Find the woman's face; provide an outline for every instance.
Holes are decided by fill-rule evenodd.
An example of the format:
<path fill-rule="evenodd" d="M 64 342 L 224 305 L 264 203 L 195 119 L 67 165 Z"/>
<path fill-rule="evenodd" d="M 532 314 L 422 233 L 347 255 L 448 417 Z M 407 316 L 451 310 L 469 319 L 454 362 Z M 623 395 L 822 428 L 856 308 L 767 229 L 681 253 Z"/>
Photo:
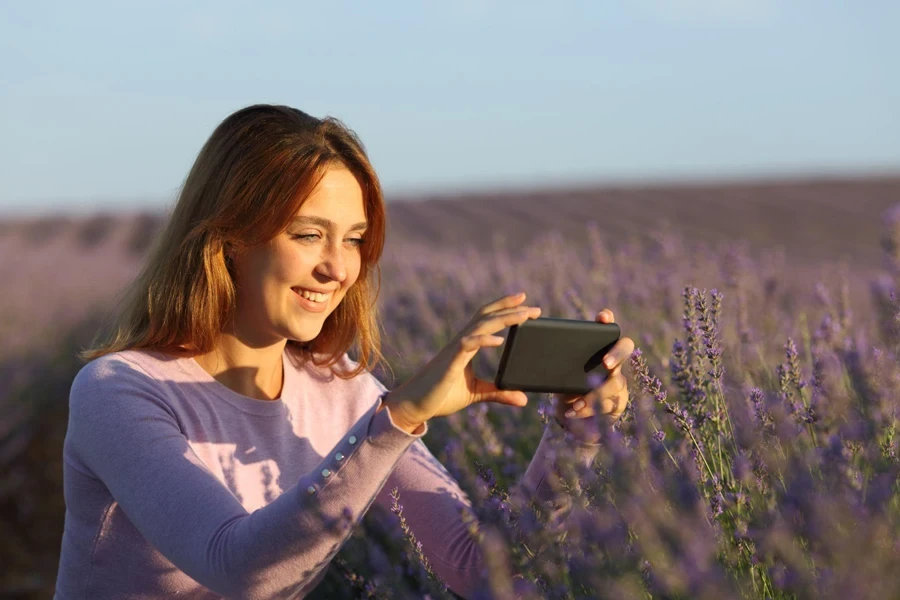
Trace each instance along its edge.
<path fill-rule="evenodd" d="M 237 311 L 235 319 L 235 335 L 253 347 L 262 347 L 287 339 L 304 342 L 314 339 L 320 332 L 325 319 L 333 312 L 358 277 L 361 266 L 360 239 L 364 238 L 366 221 L 361 187 L 352 173 L 341 167 L 331 167 L 303 205 L 286 231 L 267 243 L 234 256 L 235 277 L 237 290 Z M 310 300 L 302 298 L 303 290 L 325 292 L 325 298 L 316 295 Z"/>

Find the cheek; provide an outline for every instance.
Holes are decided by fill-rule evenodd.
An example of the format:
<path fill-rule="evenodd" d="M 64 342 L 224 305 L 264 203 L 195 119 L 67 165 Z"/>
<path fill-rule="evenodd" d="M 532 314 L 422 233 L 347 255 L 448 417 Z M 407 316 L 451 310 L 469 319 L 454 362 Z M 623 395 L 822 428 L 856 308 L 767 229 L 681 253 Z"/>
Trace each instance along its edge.
<path fill-rule="evenodd" d="M 312 272 L 317 264 L 317 259 L 310 254 L 306 254 L 302 252 L 290 252 L 280 256 L 273 266 L 272 275 L 280 282 L 289 286 L 293 286 L 308 281 Z"/>
<path fill-rule="evenodd" d="M 239 270 L 236 280 L 242 291 L 238 291 L 243 295 L 255 297 L 262 301 L 274 294 L 278 295 L 283 290 L 306 280 L 303 262 L 298 256 L 283 252 L 269 251 L 245 256 L 239 265 Z"/>
<path fill-rule="evenodd" d="M 349 288 L 359 280 L 361 274 L 362 268 L 361 258 L 357 256 L 354 262 L 347 264 L 348 269 L 346 286 Z"/>
<path fill-rule="evenodd" d="M 257 255 L 248 255 L 242 257 L 236 262 L 234 275 L 234 279 L 240 293 L 245 293 L 250 290 L 258 290 L 265 286 L 267 274 L 267 262 L 261 257 Z"/>

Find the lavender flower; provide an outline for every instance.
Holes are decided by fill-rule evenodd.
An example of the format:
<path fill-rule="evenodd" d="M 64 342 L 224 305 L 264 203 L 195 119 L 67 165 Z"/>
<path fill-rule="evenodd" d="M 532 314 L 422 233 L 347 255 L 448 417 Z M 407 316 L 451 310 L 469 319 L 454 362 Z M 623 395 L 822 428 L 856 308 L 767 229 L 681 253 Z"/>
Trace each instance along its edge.
<path fill-rule="evenodd" d="M 429 562 L 422 549 L 422 544 L 418 541 L 406 522 L 403 512 L 403 507 L 400 502 L 399 493 L 399 489 L 395 487 L 391 492 L 392 503 L 391 510 L 399 519 L 401 530 L 411 546 L 412 546 L 421 565 L 427 573 L 428 577 L 439 585 L 442 590 L 446 592 L 448 588 L 441 578 L 433 571 Z"/>
<path fill-rule="evenodd" d="M 485 558 L 484 597 L 817 597 L 900 597 L 900 499 L 896 397 L 900 397 L 900 322 L 897 243 L 886 246 L 888 269 L 869 284 L 865 271 L 853 268 L 801 269 L 788 253 L 694 248 L 676 236 L 654 236 L 650 247 L 636 240 L 609 240 L 595 223 L 583 247 L 558 235 L 481 248 L 455 242 L 452 250 L 395 236 L 382 264 L 385 287 L 377 308 L 385 326 L 385 354 L 398 381 L 410 378 L 437 353 L 485 301 L 503 291 L 528 290 L 530 303 L 543 307 L 544 315 L 589 318 L 602 306 L 614 308 L 625 334 L 642 343 L 631 358 L 630 404 L 588 465 L 569 460 L 580 450 L 565 446 L 545 457 L 551 465 L 536 491 L 518 486 L 553 412 L 544 394 L 525 409 L 482 404 L 432 423 L 426 443 L 474 503 L 458 517 Z M 116 242 L 133 238 L 110 229 L 92 238 L 93 252 L 77 241 L 91 226 L 62 224 L 62 235 L 25 246 L 13 237 L 0 235 L 0 254 L 19 257 L 8 268 L 14 289 L 4 297 L 6 359 L 0 366 L 0 397 L 22 400 L 47 396 L 46 373 L 62 372 L 54 360 L 22 360 L 25 349 L 67 352 L 90 339 L 97 327 L 90 322 L 68 343 L 46 334 L 65 330 L 114 297 L 118 285 L 134 273 L 138 263 L 131 251 L 117 255 Z M 397 489 L 390 513 L 399 520 L 396 548 L 379 548 L 363 517 L 345 509 L 330 524 L 338 528 L 361 524 L 334 562 L 337 582 L 346 588 L 330 597 L 382 597 L 411 585 L 411 596 L 437 598 L 447 593 L 429 571 L 425 548 L 410 532 Z M 27 480 L 0 492 L 1 499 L 41 515 L 36 503 L 49 454 L 27 438 L 12 471 Z M 58 300 L 36 305 L 32 299 L 45 283 L 32 275 L 53 267 Z M 483 351 L 472 365 L 488 381 L 500 354 Z M 24 411 L 42 421 L 17 425 L 16 431 L 46 431 L 46 411 Z M 367 544 L 359 564 L 354 564 L 354 542 Z M 14 554 L 0 552 L 0 564 L 19 564 Z M 897 219 L 888 221 L 888 238 L 897 237 Z M 710 282 L 710 292 L 685 282 Z M 18 536 L 27 538 L 29 528 L 13 528 Z"/>

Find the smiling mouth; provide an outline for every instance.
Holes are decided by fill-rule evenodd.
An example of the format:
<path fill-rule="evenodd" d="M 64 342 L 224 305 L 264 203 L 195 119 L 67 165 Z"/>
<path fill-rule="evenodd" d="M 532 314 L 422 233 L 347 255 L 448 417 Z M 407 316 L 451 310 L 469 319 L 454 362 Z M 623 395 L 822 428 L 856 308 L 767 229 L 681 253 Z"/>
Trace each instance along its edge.
<path fill-rule="evenodd" d="M 333 297 L 333 291 L 325 294 L 310 292 L 301 288 L 291 288 L 297 295 L 314 303 L 319 304 L 325 304 Z"/>

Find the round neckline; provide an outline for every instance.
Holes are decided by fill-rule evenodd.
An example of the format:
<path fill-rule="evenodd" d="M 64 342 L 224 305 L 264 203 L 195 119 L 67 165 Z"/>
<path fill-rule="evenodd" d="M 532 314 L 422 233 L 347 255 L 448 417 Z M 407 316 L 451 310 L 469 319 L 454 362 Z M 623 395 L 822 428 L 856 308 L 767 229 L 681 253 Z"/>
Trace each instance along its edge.
<path fill-rule="evenodd" d="M 294 389 L 294 374 L 293 367 L 286 354 L 286 350 L 282 352 L 283 376 L 283 384 L 279 398 L 271 400 L 263 400 L 243 395 L 233 390 L 213 377 L 192 357 L 185 357 L 178 360 L 185 372 L 193 377 L 218 396 L 236 408 L 246 413 L 263 416 L 283 416 L 287 411 L 287 407 L 284 401 L 284 397 L 292 397 Z"/>

